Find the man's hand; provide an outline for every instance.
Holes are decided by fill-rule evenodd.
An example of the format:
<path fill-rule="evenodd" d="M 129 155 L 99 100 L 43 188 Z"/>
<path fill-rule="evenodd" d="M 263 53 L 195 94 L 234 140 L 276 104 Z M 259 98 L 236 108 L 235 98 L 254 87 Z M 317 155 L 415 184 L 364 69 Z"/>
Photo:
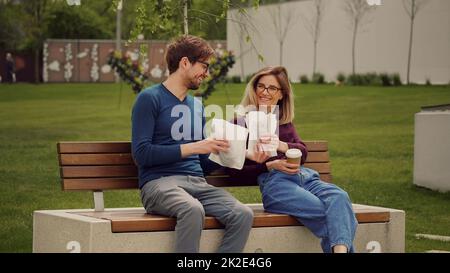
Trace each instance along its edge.
<path fill-rule="evenodd" d="M 191 155 L 198 154 L 208 154 L 212 153 L 216 154 L 220 152 L 228 152 L 229 146 L 229 142 L 226 140 L 221 140 L 209 139 L 210 138 L 195 142 L 180 145 L 181 152 L 182 158 L 184 158 Z"/>
<path fill-rule="evenodd" d="M 299 171 L 299 164 L 292 164 L 287 162 L 287 160 L 283 159 L 279 159 L 277 160 L 271 161 L 266 163 L 268 170 L 277 169 L 275 170 L 281 171 L 288 174 L 297 174 Z"/>

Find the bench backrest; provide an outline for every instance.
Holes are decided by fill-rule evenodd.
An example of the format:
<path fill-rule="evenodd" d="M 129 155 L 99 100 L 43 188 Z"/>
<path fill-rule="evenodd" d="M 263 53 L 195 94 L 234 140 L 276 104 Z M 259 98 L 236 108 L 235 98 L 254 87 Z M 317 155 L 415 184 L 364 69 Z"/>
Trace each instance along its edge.
<path fill-rule="evenodd" d="M 66 191 L 81 190 L 99 191 L 117 189 L 138 189 L 137 168 L 132 158 L 130 142 L 58 142 L 57 147 L 59 158 L 60 172 L 62 180 L 62 189 Z M 325 141 L 307 141 L 308 156 L 304 166 L 318 171 L 323 181 L 331 182 L 331 170 L 328 149 L 328 143 Z M 256 180 L 240 178 L 232 178 L 226 175 L 223 170 L 219 170 L 206 177 L 208 183 L 219 187 L 226 186 L 257 186 Z"/>

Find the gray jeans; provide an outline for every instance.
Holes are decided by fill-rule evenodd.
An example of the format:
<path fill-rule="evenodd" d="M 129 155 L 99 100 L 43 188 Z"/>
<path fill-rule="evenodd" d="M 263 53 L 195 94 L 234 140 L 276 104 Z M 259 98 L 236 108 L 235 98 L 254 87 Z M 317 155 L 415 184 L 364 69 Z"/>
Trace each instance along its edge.
<path fill-rule="evenodd" d="M 178 176 L 172 176 L 164 177 L 147 182 L 141 190 L 141 199 L 144 207 L 147 213 L 153 213 L 177 218 L 177 223 L 175 228 L 176 238 L 176 242 L 175 251 L 184 253 L 193 252 L 195 253 L 199 251 L 200 238 L 204 223 L 205 214 L 209 216 L 213 216 L 226 227 L 223 240 L 217 252 L 241 252 L 246 244 L 253 221 L 253 211 L 247 206 L 241 203 L 229 193 L 223 189 L 215 187 L 207 183 L 203 177 L 187 176 Z"/>

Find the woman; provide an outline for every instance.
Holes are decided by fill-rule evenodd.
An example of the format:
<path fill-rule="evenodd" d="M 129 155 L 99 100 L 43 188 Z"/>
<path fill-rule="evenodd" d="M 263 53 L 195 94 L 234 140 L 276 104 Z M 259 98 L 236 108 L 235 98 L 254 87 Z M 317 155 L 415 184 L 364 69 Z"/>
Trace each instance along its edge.
<path fill-rule="evenodd" d="M 275 134 L 269 138 L 260 139 L 253 154 L 248 155 L 243 170 L 228 170 L 231 176 L 236 176 L 252 178 L 256 176 L 262 195 L 263 206 L 266 211 L 274 213 L 287 214 L 295 217 L 317 236 L 321 239 L 321 245 L 324 252 L 329 253 L 333 252 L 338 253 L 354 252 L 353 243 L 357 222 L 347 193 L 336 185 L 321 181 L 318 173 L 311 169 L 287 162 L 284 155 L 289 148 L 296 148 L 302 150 L 301 166 L 305 162 L 308 152 L 306 146 L 299 137 L 293 125 L 294 109 L 293 95 L 289 81 L 288 74 L 283 66 L 265 68 L 256 73 L 247 85 L 241 105 L 247 108 L 255 107 L 261 111 L 274 111 L 278 105 L 279 121 L 279 138 Z M 277 149 L 277 156 L 271 158 L 261 149 L 263 143 L 274 145 Z M 242 125 L 242 120 L 237 119 L 237 123 Z"/>

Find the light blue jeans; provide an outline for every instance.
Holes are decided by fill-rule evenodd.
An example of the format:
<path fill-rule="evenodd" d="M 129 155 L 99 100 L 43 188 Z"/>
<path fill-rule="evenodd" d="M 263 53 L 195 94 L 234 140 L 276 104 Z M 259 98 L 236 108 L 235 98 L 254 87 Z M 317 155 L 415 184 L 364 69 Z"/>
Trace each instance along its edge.
<path fill-rule="evenodd" d="M 331 253 L 333 246 L 340 244 L 346 245 L 349 252 L 354 252 L 353 242 L 358 222 L 352 209 L 352 204 L 347 193 L 336 185 L 321 181 L 318 173 L 314 170 L 307 168 L 301 167 L 300 172 L 294 175 L 287 174 L 280 171 L 274 170 L 262 174 L 258 176 L 258 183 L 260 187 L 264 209 L 269 212 L 291 215 L 297 219 L 303 224 L 315 235 L 321 239 L 321 244 L 322 250 L 326 253 Z"/>

